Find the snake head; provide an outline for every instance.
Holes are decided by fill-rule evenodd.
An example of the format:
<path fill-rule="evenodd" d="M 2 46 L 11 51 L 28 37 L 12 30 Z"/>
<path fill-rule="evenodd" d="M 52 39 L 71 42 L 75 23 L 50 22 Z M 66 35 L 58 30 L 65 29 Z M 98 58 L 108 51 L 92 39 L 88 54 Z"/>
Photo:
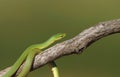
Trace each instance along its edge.
<path fill-rule="evenodd" d="M 65 37 L 67 35 L 64 33 L 58 33 L 55 35 L 53 35 L 53 39 L 56 41 L 61 39 Z"/>

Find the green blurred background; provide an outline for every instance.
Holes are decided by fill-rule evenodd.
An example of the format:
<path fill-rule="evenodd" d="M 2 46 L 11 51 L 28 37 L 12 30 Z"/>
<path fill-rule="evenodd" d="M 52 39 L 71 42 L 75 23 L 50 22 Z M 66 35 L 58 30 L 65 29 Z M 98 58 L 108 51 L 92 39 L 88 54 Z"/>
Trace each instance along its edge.
<path fill-rule="evenodd" d="M 8 66 L 12 65 L 24 50 L 26 48 L 30 45 L 32 44 L 44 42 L 46 40 L 52 35 L 61 32 L 67 33 L 67 37 L 61 41 L 69 39 L 73 37 L 85 29 L 90 27 L 99 22 L 115 19 L 120 18 L 120 1 L 118 0 L 65 0 L 0 0 L 0 62 L 0 70 L 1 70 Z M 78 55 L 74 55 L 63 57 L 59 59 L 56 61 L 59 67 L 60 71 L 60 76 L 63 77 L 120 77 L 120 64 L 119 60 L 120 56 L 120 47 L 119 49 L 120 41 L 120 34 L 116 34 L 109 36 L 102 39 L 98 41 L 93 44 L 82 53 L 84 54 Z M 52 77 L 52 75 L 48 67 L 49 66 L 45 66 L 30 73 L 28 77 Z"/>

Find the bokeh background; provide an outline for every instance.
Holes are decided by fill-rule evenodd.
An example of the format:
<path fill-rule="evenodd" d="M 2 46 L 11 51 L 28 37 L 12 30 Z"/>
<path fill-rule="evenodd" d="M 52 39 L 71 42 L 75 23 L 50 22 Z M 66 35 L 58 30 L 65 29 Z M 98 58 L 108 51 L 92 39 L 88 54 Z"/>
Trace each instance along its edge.
<path fill-rule="evenodd" d="M 12 65 L 24 50 L 26 48 L 30 45 L 32 44 L 44 42 L 46 40 L 52 35 L 57 33 L 62 32 L 67 34 L 66 38 L 58 42 L 72 38 L 85 29 L 90 27 L 99 22 L 120 18 L 120 1 L 118 0 L 0 0 L 0 70 L 1 70 L 8 66 Z M 59 67 L 61 77 L 120 77 L 120 47 L 120 34 L 115 34 L 110 36 L 109 36 L 102 39 L 96 42 L 89 47 L 80 55 L 74 55 L 63 57 L 57 60 L 56 61 Z M 36 70 L 35 71 L 30 73 L 28 77 L 52 77 L 52 75 L 50 71 L 48 66 L 45 66 L 41 68 Z"/>

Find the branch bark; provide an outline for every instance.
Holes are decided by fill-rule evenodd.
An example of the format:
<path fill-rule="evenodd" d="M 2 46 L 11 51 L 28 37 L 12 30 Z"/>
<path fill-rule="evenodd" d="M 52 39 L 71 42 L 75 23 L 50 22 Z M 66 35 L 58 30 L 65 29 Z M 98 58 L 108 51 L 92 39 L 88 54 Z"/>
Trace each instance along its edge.
<path fill-rule="evenodd" d="M 120 33 L 120 19 L 115 19 L 117 20 L 113 20 L 99 23 L 98 24 L 87 29 L 82 32 L 76 36 L 71 39 L 65 41 L 55 45 L 45 50 L 43 50 L 45 51 L 37 55 L 36 56 L 34 60 L 33 65 L 31 69 L 31 71 L 32 71 L 48 63 L 61 57 L 67 55 L 75 54 L 79 54 L 83 52 L 84 48 L 85 49 L 94 42 L 106 36 L 116 33 Z M 2 75 L 3 75 L 12 67 L 9 67 L 5 69 L 0 71 L 0 77 L 2 77 Z M 22 68 L 22 66 L 25 64 L 23 64 L 19 70 L 16 75 L 19 74 L 19 73 Z"/>

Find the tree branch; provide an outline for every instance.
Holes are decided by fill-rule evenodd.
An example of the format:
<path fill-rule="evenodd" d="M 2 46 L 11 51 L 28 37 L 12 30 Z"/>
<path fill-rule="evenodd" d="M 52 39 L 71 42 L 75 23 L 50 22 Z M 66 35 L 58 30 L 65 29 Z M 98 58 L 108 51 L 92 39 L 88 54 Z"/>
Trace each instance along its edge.
<path fill-rule="evenodd" d="M 119 33 L 120 31 L 120 19 L 116 19 L 118 20 L 114 20 L 98 23 L 98 24 L 87 29 L 82 32 L 73 38 L 65 41 L 61 43 L 55 45 L 45 50 L 43 50 L 45 51 L 41 53 L 37 55 L 36 55 L 31 71 L 36 69 L 50 62 L 51 61 L 52 61 L 63 56 L 68 55 L 74 54 L 78 54 L 83 53 L 81 52 L 94 42 L 108 35 L 114 34 L 115 33 Z M 0 71 L 0 77 L 8 71 L 11 67 L 9 67 L 5 69 Z M 19 74 L 20 70 L 17 72 L 17 74 Z M 19 68 L 21 69 L 23 67 Z"/>

